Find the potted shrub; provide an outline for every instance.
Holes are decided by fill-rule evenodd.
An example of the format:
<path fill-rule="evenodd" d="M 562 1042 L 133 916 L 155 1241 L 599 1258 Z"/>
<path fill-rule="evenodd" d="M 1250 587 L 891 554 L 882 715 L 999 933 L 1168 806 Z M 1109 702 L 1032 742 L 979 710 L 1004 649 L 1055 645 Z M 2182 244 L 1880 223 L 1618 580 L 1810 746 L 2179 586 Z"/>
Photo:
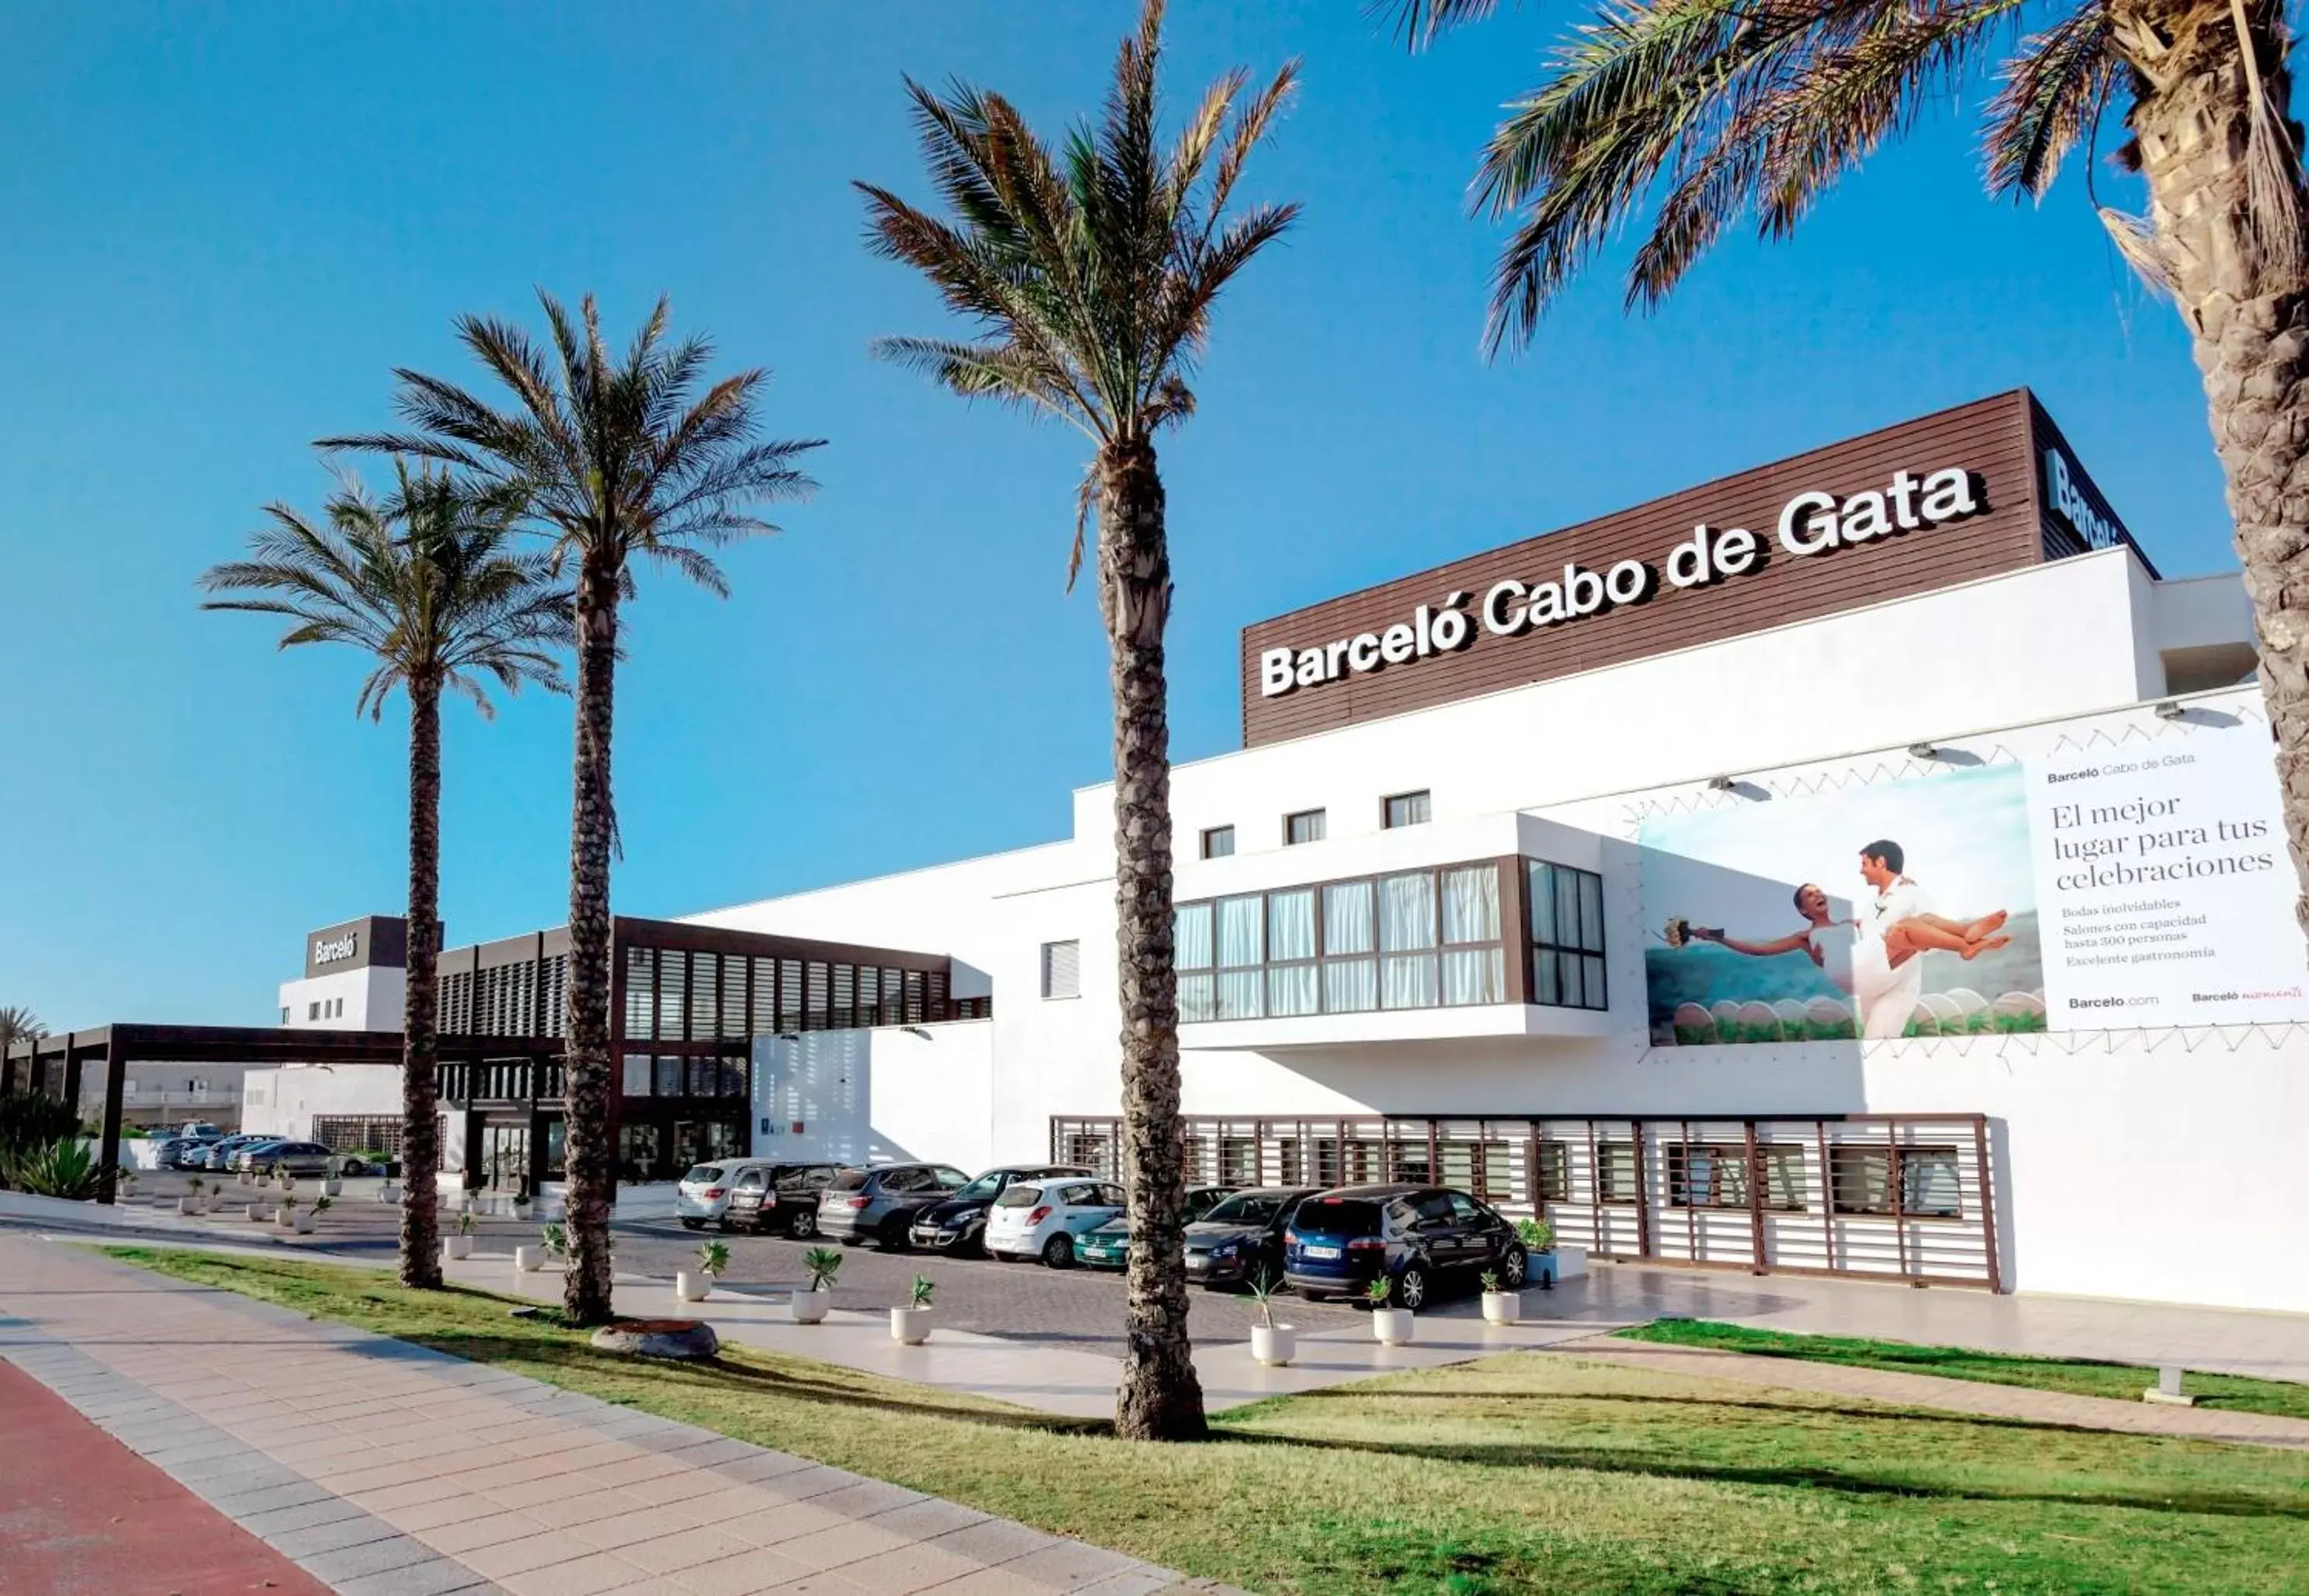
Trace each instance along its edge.
<path fill-rule="evenodd" d="M 187 1180 L 186 1193 L 177 1200 L 177 1212 L 184 1216 L 197 1216 L 205 1210 L 202 1199 L 203 1183 L 196 1176 Z"/>
<path fill-rule="evenodd" d="M 278 1221 L 282 1229 L 293 1229 L 298 1211 L 298 1201 L 292 1189 L 281 1197 L 278 1211 Z"/>
<path fill-rule="evenodd" d="M 333 1198 L 342 1195 L 342 1178 L 333 1161 L 321 1180 L 322 1195 Z"/>
<path fill-rule="evenodd" d="M 1552 1290 L 1561 1270 L 1552 1226 L 1543 1220 L 1526 1219 L 1517 1221 L 1517 1231 L 1526 1250 L 1526 1281 L 1537 1281 L 1542 1290 Z"/>
<path fill-rule="evenodd" d="M 893 1338 L 908 1346 L 921 1345 L 931 1333 L 930 1318 L 935 1283 L 928 1278 L 918 1274 L 911 1281 L 908 1305 L 892 1307 L 890 1311 L 890 1332 Z"/>
<path fill-rule="evenodd" d="M 460 1212 L 455 1232 L 442 1238 L 445 1257 L 451 1260 L 463 1260 L 470 1257 L 472 1253 L 474 1228 L 473 1217 L 470 1212 Z"/>
<path fill-rule="evenodd" d="M 717 1239 L 702 1243 L 698 1250 L 699 1264 L 696 1272 L 681 1271 L 677 1273 L 677 1292 L 683 1302 L 703 1301 L 709 1294 L 713 1281 L 726 1270 L 730 1258 L 729 1244 Z"/>
<path fill-rule="evenodd" d="M 1497 1272 L 1487 1271 L 1480 1276 L 1483 1289 L 1482 1306 L 1484 1320 L 1491 1324 L 1513 1325 L 1520 1319 L 1520 1292 L 1502 1289 Z"/>
<path fill-rule="evenodd" d="M 566 1232 L 564 1225 L 558 1221 L 542 1225 L 540 1238 L 547 1263 L 565 1262 L 567 1247 Z"/>
<path fill-rule="evenodd" d="M 1393 1293 L 1394 1281 L 1383 1276 L 1370 1282 L 1365 1293 L 1371 1307 L 1371 1324 L 1375 1338 L 1387 1346 L 1408 1345 L 1413 1340 L 1414 1314 L 1411 1308 L 1389 1305 Z"/>
<path fill-rule="evenodd" d="M 796 1323 L 809 1324 L 822 1324 L 830 1307 L 832 1286 L 843 1263 L 843 1254 L 833 1248 L 818 1247 L 805 1254 L 802 1261 L 810 1276 L 807 1289 L 791 1293 L 789 1300 L 791 1318 Z"/>
<path fill-rule="evenodd" d="M 1295 1326 L 1273 1323 L 1270 1298 L 1277 1281 L 1263 1269 L 1251 1277 L 1247 1287 L 1258 1306 L 1259 1322 L 1251 1327 L 1251 1350 L 1256 1361 L 1265 1367 L 1288 1367 L 1295 1355 Z"/>
<path fill-rule="evenodd" d="M 296 1234 L 311 1234 L 315 1231 L 318 1216 L 331 1205 L 332 1199 L 324 1195 L 316 1198 L 308 1210 L 295 1210 L 291 1228 Z M 290 1201 L 293 1208 L 294 1198 Z"/>

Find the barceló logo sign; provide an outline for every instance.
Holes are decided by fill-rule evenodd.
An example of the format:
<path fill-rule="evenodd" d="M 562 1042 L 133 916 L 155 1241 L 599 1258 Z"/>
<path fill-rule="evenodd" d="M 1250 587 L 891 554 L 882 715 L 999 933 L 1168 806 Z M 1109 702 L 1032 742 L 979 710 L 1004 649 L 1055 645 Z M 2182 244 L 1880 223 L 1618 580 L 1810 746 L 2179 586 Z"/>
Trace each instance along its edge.
<path fill-rule="evenodd" d="M 1508 638 L 1549 629 L 1651 599 L 1663 585 L 1692 591 L 1715 586 L 1761 568 L 1763 538 L 1744 527 L 1716 528 L 1702 522 L 1658 564 L 1626 558 L 1596 572 L 1573 563 L 1539 581 L 1500 580 L 1480 595 L 1456 590 L 1437 604 L 1419 606 L 1405 621 L 1310 648 L 1269 648 L 1259 655 L 1260 695 L 1272 698 L 1340 679 L 1464 651 L 1482 634 Z M 1839 496 L 1809 488 L 1787 499 L 1778 516 L 1774 536 L 1790 556 L 1814 556 L 1963 520 L 1987 508 L 1974 472 L 1949 467 L 1921 474 L 1899 470 L 1887 487 Z"/>
<path fill-rule="evenodd" d="M 337 962 L 354 957 L 357 952 L 357 936 L 351 932 L 332 939 L 316 940 L 313 946 L 313 962 L 317 965 Z"/>

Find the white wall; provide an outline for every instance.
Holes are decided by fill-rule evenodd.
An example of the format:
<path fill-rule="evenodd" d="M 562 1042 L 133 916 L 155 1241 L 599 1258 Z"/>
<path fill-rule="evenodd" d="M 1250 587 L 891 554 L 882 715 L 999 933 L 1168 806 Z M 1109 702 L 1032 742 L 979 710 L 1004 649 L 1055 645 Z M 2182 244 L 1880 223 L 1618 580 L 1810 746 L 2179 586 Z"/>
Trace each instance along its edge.
<path fill-rule="evenodd" d="M 314 1114 L 398 1117 L 402 1110 L 401 1068 L 393 1065 L 336 1065 L 328 1066 L 305 1065 L 248 1071 L 244 1080 L 242 1125 L 245 1132 L 309 1140 Z"/>
<path fill-rule="evenodd" d="M 277 1004 L 288 1013 L 281 1024 L 291 1029 L 349 1030 L 401 1030 L 404 1015 L 406 971 L 399 967 L 367 966 L 281 983 Z M 327 1006 L 334 1000 L 342 999 L 342 1013 L 332 1015 Z M 311 1017 L 311 1005 L 316 1002 L 324 1005 L 320 1017 Z"/>
<path fill-rule="evenodd" d="M 992 1029 L 990 1021 L 970 1021 L 924 1026 L 805 1032 L 799 1035 L 754 1039 L 752 1155 L 757 1158 L 859 1164 L 922 1160 L 944 1162 L 973 1171 L 991 1164 Z"/>

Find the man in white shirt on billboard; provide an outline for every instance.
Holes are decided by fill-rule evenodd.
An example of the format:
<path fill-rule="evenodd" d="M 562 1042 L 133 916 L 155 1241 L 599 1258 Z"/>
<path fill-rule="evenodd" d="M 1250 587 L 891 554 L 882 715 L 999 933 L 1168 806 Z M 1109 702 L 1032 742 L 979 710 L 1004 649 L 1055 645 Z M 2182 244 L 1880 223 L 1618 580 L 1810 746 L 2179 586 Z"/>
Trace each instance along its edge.
<path fill-rule="evenodd" d="M 1930 923 L 1936 918 L 1931 894 L 1903 873 L 1906 855 L 1898 841 L 1881 840 L 1864 846 L 1860 852 L 1860 873 L 1877 895 L 1861 905 L 1858 936 L 1854 953 L 1855 994 L 1862 1012 L 1864 1039 L 1894 1039 L 1902 1036 L 1922 994 L 1923 974 L 1922 949 L 1906 943 L 1888 949 L 1887 932 L 1911 920 Z"/>

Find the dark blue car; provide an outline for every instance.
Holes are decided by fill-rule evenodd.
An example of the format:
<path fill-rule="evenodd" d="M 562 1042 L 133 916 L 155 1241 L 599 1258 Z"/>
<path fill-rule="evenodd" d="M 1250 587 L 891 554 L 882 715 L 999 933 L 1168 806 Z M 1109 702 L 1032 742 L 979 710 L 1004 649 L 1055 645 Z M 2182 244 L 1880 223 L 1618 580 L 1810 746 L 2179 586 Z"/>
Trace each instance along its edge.
<path fill-rule="evenodd" d="M 1503 1289 L 1515 1290 L 1525 1281 L 1526 1251 L 1509 1221 L 1465 1193 L 1431 1186 L 1388 1185 L 1341 1188 L 1310 1196 L 1300 1204 L 1284 1235 L 1284 1282 L 1309 1301 L 1349 1295 L 1364 1298 L 1373 1280 L 1388 1280 L 1390 1302 L 1414 1310 L 1426 1306 L 1439 1286 L 1448 1281 L 1469 1282 L 1484 1271 L 1496 1273 Z"/>

